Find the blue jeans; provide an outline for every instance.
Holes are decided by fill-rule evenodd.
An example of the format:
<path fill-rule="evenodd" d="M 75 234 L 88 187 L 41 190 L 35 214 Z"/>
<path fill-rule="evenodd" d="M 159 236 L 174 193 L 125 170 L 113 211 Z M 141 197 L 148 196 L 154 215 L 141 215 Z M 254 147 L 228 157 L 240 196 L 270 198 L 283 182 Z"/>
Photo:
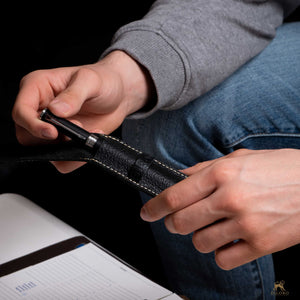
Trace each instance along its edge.
<path fill-rule="evenodd" d="M 125 141 L 139 149 L 177 168 L 186 168 L 199 162 L 214 159 L 230 153 L 238 148 L 263 149 L 290 148 L 300 148 L 300 23 L 285 24 L 278 29 L 276 38 L 264 51 L 241 68 L 221 84 L 203 96 L 196 99 L 185 107 L 175 111 L 159 111 L 144 120 L 126 120 L 123 127 L 123 136 Z M 194 249 L 191 239 L 191 235 L 183 236 L 172 234 L 167 231 L 162 220 L 151 225 L 171 288 L 176 292 L 187 296 L 191 299 L 235 299 L 273 299 L 271 292 L 274 286 L 274 273 L 272 256 L 266 256 L 230 271 L 221 270 L 214 261 L 214 253 L 202 254 Z M 143 202 L 149 200 L 148 196 L 142 195 Z"/>

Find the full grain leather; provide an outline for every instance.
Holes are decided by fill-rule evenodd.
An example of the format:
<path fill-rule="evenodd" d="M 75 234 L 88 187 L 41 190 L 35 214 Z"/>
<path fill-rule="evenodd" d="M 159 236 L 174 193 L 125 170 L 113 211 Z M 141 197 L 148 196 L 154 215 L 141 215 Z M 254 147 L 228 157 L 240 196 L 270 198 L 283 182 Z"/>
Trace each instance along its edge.
<path fill-rule="evenodd" d="M 1 163 L 18 162 L 49 161 L 85 161 L 96 165 L 102 169 L 139 190 L 144 192 L 154 197 L 165 189 L 186 178 L 186 175 L 159 161 L 147 154 L 143 153 L 111 135 L 98 135 L 98 141 L 94 149 L 87 148 L 74 142 L 69 142 L 62 144 L 55 144 L 43 146 L 29 147 L 14 147 L 14 149 L 9 149 L 1 155 Z"/>

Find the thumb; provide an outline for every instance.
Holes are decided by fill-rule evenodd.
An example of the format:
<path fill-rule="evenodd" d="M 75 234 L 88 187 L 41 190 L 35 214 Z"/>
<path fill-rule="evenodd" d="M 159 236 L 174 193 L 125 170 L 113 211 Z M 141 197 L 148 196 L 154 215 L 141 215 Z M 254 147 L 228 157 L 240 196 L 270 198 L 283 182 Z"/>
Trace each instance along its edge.
<path fill-rule="evenodd" d="M 75 72 L 71 78 L 69 83 L 66 88 L 51 101 L 48 107 L 52 112 L 58 116 L 66 118 L 70 117 L 77 114 L 80 110 L 85 101 L 91 98 L 95 97 L 99 95 L 100 85 L 100 78 L 94 70 L 84 67 Z"/>

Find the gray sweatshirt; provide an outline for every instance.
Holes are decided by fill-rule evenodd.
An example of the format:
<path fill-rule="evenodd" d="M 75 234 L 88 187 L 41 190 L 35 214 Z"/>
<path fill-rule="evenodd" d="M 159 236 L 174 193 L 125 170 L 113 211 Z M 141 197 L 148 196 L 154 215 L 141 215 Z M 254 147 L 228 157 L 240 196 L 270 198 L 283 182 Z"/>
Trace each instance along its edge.
<path fill-rule="evenodd" d="M 197 97 L 202 95 L 224 80 L 245 63 L 265 48 L 275 36 L 276 28 L 281 25 L 285 17 L 300 4 L 300 0 L 157 0 L 143 19 L 131 23 L 119 29 L 113 39 L 111 47 L 105 51 L 104 55 L 116 49 L 125 51 L 148 70 L 154 82 L 157 94 L 157 101 L 150 111 L 135 113 L 132 118 L 144 118 L 159 109 L 168 110 L 175 110 L 185 105 Z"/>

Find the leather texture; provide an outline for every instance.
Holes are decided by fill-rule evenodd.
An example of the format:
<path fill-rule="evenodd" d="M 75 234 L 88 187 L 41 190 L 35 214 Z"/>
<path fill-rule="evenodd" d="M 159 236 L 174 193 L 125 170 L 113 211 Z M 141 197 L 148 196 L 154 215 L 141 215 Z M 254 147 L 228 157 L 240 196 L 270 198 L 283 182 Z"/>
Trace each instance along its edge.
<path fill-rule="evenodd" d="M 99 139 L 96 146 L 92 149 L 85 147 L 74 142 L 69 142 L 61 144 L 54 144 L 42 146 L 28 147 L 20 146 L 13 149 L 9 149 L 4 153 L 1 154 L 1 164 L 14 162 L 19 163 L 38 161 L 83 161 L 95 164 L 103 170 L 111 174 L 135 188 L 154 197 L 165 189 L 186 178 L 187 176 L 180 172 L 148 155 L 134 148 L 120 140 L 112 136 L 102 135 L 97 135 Z"/>

